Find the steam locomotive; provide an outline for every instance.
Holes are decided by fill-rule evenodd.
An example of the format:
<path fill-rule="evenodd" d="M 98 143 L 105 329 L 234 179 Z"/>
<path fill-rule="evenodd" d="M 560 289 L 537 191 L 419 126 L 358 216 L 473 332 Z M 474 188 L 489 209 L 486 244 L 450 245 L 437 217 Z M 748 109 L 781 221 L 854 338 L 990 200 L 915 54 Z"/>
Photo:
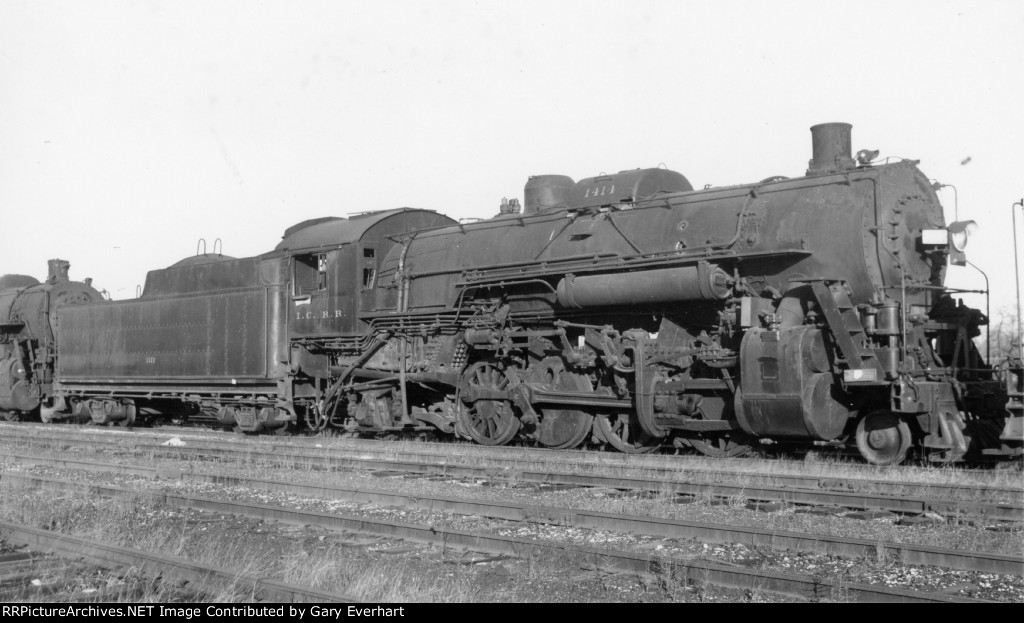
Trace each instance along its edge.
<path fill-rule="evenodd" d="M 9 274 L 0 277 L 0 414 L 8 421 L 16 420 L 23 414 L 37 414 L 46 422 L 53 412 L 55 369 L 57 358 L 57 333 L 59 329 L 59 311 L 67 306 L 103 301 L 103 296 L 91 284 L 91 278 L 81 283 L 69 279 L 69 263 L 62 260 L 50 260 L 48 267 L 48 278 L 44 284 L 30 276 Z"/>
<path fill-rule="evenodd" d="M 771 177 L 755 184 L 695 190 L 682 174 L 664 169 L 639 169 L 575 181 L 559 174 L 533 177 L 525 185 L 523 205 L 506 200 L 495 217 L 465 224 L 428 210 L 405 209 L 307 221 L 289 228 L 273 252 L 246 259 L 205 253 L 149 273 L 140 298 L 103 302 L 88 284 L 77 284 L 76 296 L 52 296 L 61 276 L 49 286 L 8 283 L 0 294 L 0 408 L 12 414 L 90 420 L 99 424 L 131 424 L 139 417 L 187 419 L 247 432 L 332 431 L 355 434 L 439 432 L 494 446 L 525 439 L 555 449 L 592 442 L 634 454 L 684 446 L 712 456 L 737 456 L 770 442 L 852 446 L 871 464 L 897 464 L 912 450 L 927 460 L 949 462 L 985 455 L 1019 458 L 1024 452 L 1024 421 L 1017 393 L 981 357 L 973 341 L 988 318 L 954 300 L 943 281 L 947 260 L 960 261 L 971 223 L 946 224 L 935 190 L 913 161 L 873 164 L 874 152 L 851 155 L 850 124 L 832 123 L 812 127 L 813 156 L 804 178 Z M 32 295 L 40 302 L 31 308 L 4 303 Z"/>

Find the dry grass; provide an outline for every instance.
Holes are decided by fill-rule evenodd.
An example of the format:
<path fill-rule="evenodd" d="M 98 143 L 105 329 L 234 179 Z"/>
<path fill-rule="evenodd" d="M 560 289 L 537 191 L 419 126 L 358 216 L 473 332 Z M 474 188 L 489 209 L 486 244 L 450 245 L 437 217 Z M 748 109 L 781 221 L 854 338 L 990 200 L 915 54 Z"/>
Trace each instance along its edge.
<path fill-rule="evenodd" d="M 8 521 L 159 554 L 187 559 L 193 562 L 231 570 L 239 574 L 235 584 L 221 587 L 215 592 L 203 594 L 203 601 L 238 601 L 252 595 L 253 587 L 244 577 L 262 577 L 273 571 L 273 566 L 261 558 L 259 552 L 250 548 L 245 539 L 224 538 L 224 534 L 195 531 L 184 518 L 173 519 L 174 512 L 163 508 L 148 495 L 138 494 L 111 499 L 97 498 L 81 493 L 59 494 L 4 484 L 4 502 L 0 506 L 0 517 Z M 104 596 L 104 600 L 113 600 L 120 595 L 131 601 L 155 601 L 180 600 L 178 587 L 148 582 L 142 575 L 119 578 L 124 588 Z M 159 516 L 169 512 L 173 518 L 165 521 Z"/>
<path fill-rule="evenodd" d="M 86 568 L 71 559 L 60 559 L 61 565 L 52 567 L 39 574 L 38 585 L 27 584 L 5 595 L 5 602 L 32 602 L 45 601 L 53 603 L 82 602 L 125 603 L 168 603 L 196 601 L 200 596 L 193 592 L 186 592 L 156 578 L 146 576 L 137 568 L 114 570 L 95 568 Z"/>
<path fill-rule="evenodd" d="M 739 494 L 723 500 L 706 493 L 699 494 L 690 504 L 679 504 L 680 498 L 666 485 L 654 493 L 638 492 L 634 495 L 600 495 L 580 490 L 561 492 L 537 491 L 533 486 L 518 490 L 480 488 L 459 488 L 456 497 L 517 501 L 559 507 L 565 506 L 601 512 L 686 520 L 707 521 L 790 531 L 804 531 L 823 535 L 852 536 L 906 543 L 1020 555 L 1023 545 L 1020 526 L 1010 531 L 989 530 L 975 518 L 951 518 L 947 521 L 927 526 L 907 528 L 883 522 L 864 522 L 834 517 L 818 517 L 789 513 L 759 513 L 746 509 L 746 503 Z M 218 474 L 308 482 L 322 486 L 369 488 L 407 494 L 417 492 L 428 495 L 453 496 L 450 484 L 416 480 L 366 478 L 366 474 L 351 474 L 347 471 L 332 473 L 316 469 L 298 470 L 262 460 L 246 464 L 161 459 L 152 466 L 170 466 L 171 470 L 201 474 Z M 511 481 L 516 481 L 516 472 L 511 472 Z"/>
<path fill-rule="evenodd" d="M 472 602 L 480 590 L 474 586 L 474 576 L 459 565 L 451 565 L 451 570 L 446 576 L 428 572 L 417 561 L 407 558 L 368 557 L 354 554 L 352 549 L 335 545 L 325 550 L 310 554 L 303 552 L 290 555 L 283 560 L 282 580 L 292 584 L 333 592 L 342 592 L 370 602 Z"/>
<path fill-rule="evenodd" d="M 244 531 L 233 533 L 223 528 L 229 522 L 212 518 L 204 521 L 211 529 L 206 530 L 193 517 L 163 505 L 147 494 L 133 494 L 127 497 L 97 498 L 78 493 L 60 494 L 5 483 L 0 486 L 5 500 L 0 506 L 0 519 L 173 557 L 234 571 L 238 576 L 236 583 L 202 596 L 205 602 L 230 602 L 251 600 L 254 586 L 243 578 L 275 578 L 288 583 L 376 602 L 435 602 L 472 601 L 478 592 L 473 583 L 473 575 L 455 564 L 447 575 L 424 571 L 414 559 L 367 556 L 350 548 L 334 545 L 308 554 L 300 544 L 284 543 L 278 538 L 259 539 Z M 179 589 L 151 582 L 140 575 L 113 578 L 108 584 L 116 590 L 104 593 L 104 601 L 163 602 L 180 600 Z M 83 588 L 96 587 L 97 582 L 88 582 Z M 25 599 L 32 599 L 31 592 L 26 590 Z"/>

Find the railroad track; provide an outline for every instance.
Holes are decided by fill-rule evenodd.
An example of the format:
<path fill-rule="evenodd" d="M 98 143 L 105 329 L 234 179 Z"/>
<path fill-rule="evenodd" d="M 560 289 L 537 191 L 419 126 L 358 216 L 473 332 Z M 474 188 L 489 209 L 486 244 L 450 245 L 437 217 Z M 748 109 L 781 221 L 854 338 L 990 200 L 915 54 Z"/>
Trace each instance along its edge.
<path fill-rule="evenodd" d="M 456 440 L 439 442 L 419 441 L 411 438 L 394 441 L 360 439 L 353 437 L 326 438 L 310 434 L 284 438 L 268 434 L 246 435 L 209 428 L 182 426 L 164 426 L 155 429 L 110 427 L 104 429 L 82 424 L 5 424 L 0 421 L 0 429 L 15 431 L 33 430 L 36 434 L 43 435 L 54 430 L 75 430 L 79 434 L 91 434 L 82 430 L 92 429 L 94 434 L 125 434 L 137 438 L 147 438 L 159 443 L 178 433 L 194 439 L 193 444 L 213 443 L 250 444 L 278 449 L 286 448 L 301 451 L 349 451 L 354 448 L 371 453 L 396 452 L 395 447 L 404 444 L 416 445 L 416 451 L 402 448 L 399 452 L 439 456 L 479 456 L 494 460 L 498 457 L 528 461 L 558 461 L 632 466 L 641 465 L 649 469 L 669 472 L 695 468 L 712 474 L 717 471 L 708 468 L 708 462 L 724 467 L 740 467 L 744 472 L 780 462 L 774 459 L 744 458 L 713 458 L 692 454 L 682 455 L 667 453 L 638 455 L 592 450 L 554 450 L 547 448 L 516 445 L 489 447 Z M 884 467 L 844 461 L 841 468 L 845 472 L 863 472 L 868 482 L 879 482 L 869 476 L 898 471 L 901 479 L 911 479 L 923 469 L 910 465 Z M 993 469 L 972 469 L 953 466 L 957 474 L 983 477 L 992 475 Z M 816 477 L 795 475 L 789 477 Z M 325 448 L 313 447 L 327 444 Z"/>
<path fill-rule="evenodd" d="M 179 472 L 59 458 L 16 456 L 19 462 L 87 472 L 133 476 L 151 479 L 171 479 L 186 483 L 245 487 L 256 490 L 331 500 L 341 500 L 524 522 L 544 523 L 568 527 L 664 537 L 693 539 L 709 543 L 736 543 L 779 551 L 790 551 L 842 556 L 850 558 L 880 556 L 906 564 L 925 565 L 961 570 L 1024 576 L 1024 557 L 964 550 L 800 533 L 709 523 L 653 518 L 627 514 L 615 514 L 571 508 L 473 500 L 352 487 L 327 487 L 286 481 Z"/>
<path fill-rule="evenodd" d="M 707 561 L 648 555 L 605 548 L 583 547 L 488 533 L 449 529 L 435 525 L 421 525 L 356 516 L 293 509 L 272 505 L 234 502 L 191 495 L 185 496 L 153 491 L 153 501 L 173 507 L 236 515 L 303 526 L 310 525 L 337 531 L 366 532 L 416 542 L 439 544 L 447 548 L 460 548 L 478 552 L 529 559 L 572 557 L 579 565 L 608 571 L 644 574 L 727 587 L 763 591 L 814 601 L 835 599 L 870 602 L 931 603 L 977 602 L 981 600 L 928 592 L 910 591 L 874 585 L 829 580 L 808 575 L 747 568 Z M 89 484 L 16 474 L 4 474 L 5 483 L 61 491 L 79 491 L 86 489 L 90 494 L 111 497 L 126 496 L 139 493 L 135 489 Z"/>
<path fill-rule="evenodd" d="M 1002 521 L 1024 521 L 1024 505 L 1019 503 L 970 501 L 906 494 L 907 486 L 917 489 L 918 485 L 901 484 L 895 487 L 884 481 L 861 485 L 868 488 L 877 487 L 881 492 L 834 491 L 833 487 L 849 487 L 849 481 L 821 478 L 809 479 L 798 477 L 783 481 L 782 486 L 765 486 L 746 483 L 709 482 L 702 480 L 665 479 L 656 477 L 611 475 L 530 470 L 517 463 L 515 468 L 500 462 L 495 467 L 477 467 L 460 464 L 457 460 L 419 461 L 344 456 L 340 453 L 318 453 L 284 454 L 246 446 L 241 448 L 181 446 L 141 443 L 126 444 L 123 440 L 99 439 L 84 440 L 74 436 L 57 440 L 63 443 L 86 443 L 105 446 L 119 453 L 132 452 L 161 457 L 212 459 L 252 462 L 282 466 L 331 470 L 348 469 L 428 474 L 497 480 L 512 479 L 518 482 L 526 482 L 691 495 L 707 495 L 726 498 L 740 497 L 755 501 L 777 501 L 790 503 L 885 511 L 906 514 L 937 513 L 947 516 L 969 516 Z M 33 442 L 34 436 L 26 435 L 21 440 Z M 1006 490 L 1007 494 L 1021 495 L 1013 490 Z"/>
<path fill-rule="evenodd" d="M 0 555 L 0 601 L 8 602 L 45 600 L 50 602 L 79 603 L 110 601 L 138 596 L 144 591 L 137 584 L 133 586 L 130 580 L 131 571 L 127 569 L 113 570 L 83 561 L 80 557 L 56 556 L 51 553 L 35 551 L 12 551 Z M 112 590 L 105 581 L 103 588 L 83 587 L 82 578 L 98 578 L 102 574 L 121 584 Z M 163 596 L 166 601 L 184 594 L 180 592 L 173 597 Z"/>
<path fill-rule="evenodd" d="M 280 453 L 287 456 L 376 458 L 382 460 L 394 460 L 396 455 L 418 462 L 437 461 L 461 465 L 485 461 L 491 465 L 512 470 L 535 469 L 538 463 L 582 471 L 600 471 L 613 469 L 619 472 L 636 472 L 649 479 L 676 478 L 682 475 L 709 483 L 717 481 L 727 482 L 740 477 L 764 484 L 798 488 L 868 491 L 882 495 L 901 496 L 910 493 L 917 496 L 982 501 L 1015 501 L 1024 497 L 1024 487 L 1006 487 L 931 483 L 908 480 L 897 482 L 876 479 L 840 477 L 827 475 L 798 475 L 708 469 L 704 460 L 702 465 L 692 469 L 678 462 L 661 466 L 647 464 L 648 456 L 632 456 L 619 453 L 580 452 L 525 448 L 514 449 L 505 447 L 487 448 L 471 445 L 435 444 L 437 451 L 400 449 L 376 442 L 359 445 L 357 450 L 350 447 L 315 447 L 305 444 L 259 441 L 227 435 L 216 440 L 191 438 L 186 444 L 193 448 L 207 448 L 214 451 L 244 448 L 251 452 Z M 113 440 L 109 434 L 93 435 L 66 435 L 37 429 L 33 434 L 20 431 L 4 432 L 4 439 L 45 440 L 67 443 L 86 442 L 104 446 L 124 445 L 122 440 Z M 129 434 L 133 446 L 148 447 L 167 441 L 168 435 Z M 584 459 L 566 458 L 570 454 Z"/>
<path fill-rule="evenodd" d="M 619 461 L 579 461 L 562 459 L 555 450 L 549 452 L 542 463 L 556 467 L 642 473 L 644 478 L 653 480 L 677 478 L 682 474 L 702 478 L 701 482 L 729 481 L 740 477 L 774 483 L 789 488 L 830 489 L 838 488 L 868 490 L 885 495 L 902 495 L 912 489 L 917 495 L 978 497 L 980 487 L 974 486 L 904 482 L 896 483 L 884 480 L 838 478 L 829 476 L 770 474 L 704 469 L 688 470 L 680 466 L 662 467 Z M 401 458 L 424 462 L 430 461 L 467 462 L 479 460 L 510 470 L 534 470 L 539 462 L 533 458 L 490 456 L 482 453 L 465 455 L 446 453 L 402 451 Z M 381 448 L 361 448 L 356 451 L 351 450 L 298 448 L 274 444 L 260 451 L 273 452 L 299 450 L 293 456 L 313 456 L 372 457 L 384 460 L 394 459 L 395 451 Z M 1024 488 L 991 487 L 982 489 L 983 493 L 1016 499 L 1024 495 Z M 192 447 L 218 449 L 224 445 L 202 442 Z"/>
<path fill-rule="evenodd" d="M 308 589 L 270 580 L 251 577 L 227 570 L 191 562 L 183 559 L 122 547 L 51 531 L 0 521 L 0 536 L 10 544 L 17 544 L 28 547 L 30 552 L 21 552 L 0 564 L 0 574 L 4 573 L 6 564 L 8 573 L 0 579 L 0 585 L 13 592 L 0 594 L 4 602 L 18 598 L 37 599 L 45 595 L 46 601 L 112 601 L 120 594 L 115 591 L 98 591 L 94 593 L 66 590 L 68 574 L 77 579 L 83 571 L 82 564 L 61 570 L 63 579 L 32 585 L 31 579 L 47 569 L 59 569 L 69 561 L 84 559 L 89 567 L 114 569 L 130 567 L 151 578 L 160 578 L 163 583 L 185 582 L 189 587 L 188 591 L 174 590 L 185 601 L 195 601 L 211 594 L 236 595 L 272 602 L 355 602 L 350 597 Z M 139 596 L 129 593 L 120 595 L 130 600 Z M 18 586 L 24 580 L 30 581 L 27 587 Z M 12 585 L 6 588 L 3 577 Z M 47 560 L 46 567 L 36 566 Z"/>

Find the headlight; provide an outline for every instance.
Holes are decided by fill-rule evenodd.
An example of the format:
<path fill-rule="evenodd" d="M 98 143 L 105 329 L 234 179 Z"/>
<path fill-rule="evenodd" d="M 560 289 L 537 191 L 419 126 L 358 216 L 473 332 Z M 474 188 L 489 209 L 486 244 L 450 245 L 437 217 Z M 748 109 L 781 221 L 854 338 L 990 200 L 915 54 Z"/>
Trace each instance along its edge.
<path fill-rule="evenodd" d="M 957 251 L 963 252 L 969 239 L 977 231 L 978 227 L 975 221 L 971 220 L 959 221 L 950 224 L 947 229 L 948 230 L 950 243 Z"/>

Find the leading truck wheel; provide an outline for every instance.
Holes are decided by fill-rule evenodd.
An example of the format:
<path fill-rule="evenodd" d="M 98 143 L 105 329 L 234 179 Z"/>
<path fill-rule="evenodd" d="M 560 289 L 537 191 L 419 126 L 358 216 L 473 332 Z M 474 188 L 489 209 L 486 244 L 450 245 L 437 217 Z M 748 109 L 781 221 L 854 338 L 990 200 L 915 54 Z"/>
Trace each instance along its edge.
<path fill-rule="evenodd" d="M 857 447 L 861 455 L 867 462 L 877 465 L 897 465 L 904 461 L 911 442 L 911 434 L 908 424 L 890 411 L 875 411 L 864 416 L 858 423 L 856 434 Z"/>

